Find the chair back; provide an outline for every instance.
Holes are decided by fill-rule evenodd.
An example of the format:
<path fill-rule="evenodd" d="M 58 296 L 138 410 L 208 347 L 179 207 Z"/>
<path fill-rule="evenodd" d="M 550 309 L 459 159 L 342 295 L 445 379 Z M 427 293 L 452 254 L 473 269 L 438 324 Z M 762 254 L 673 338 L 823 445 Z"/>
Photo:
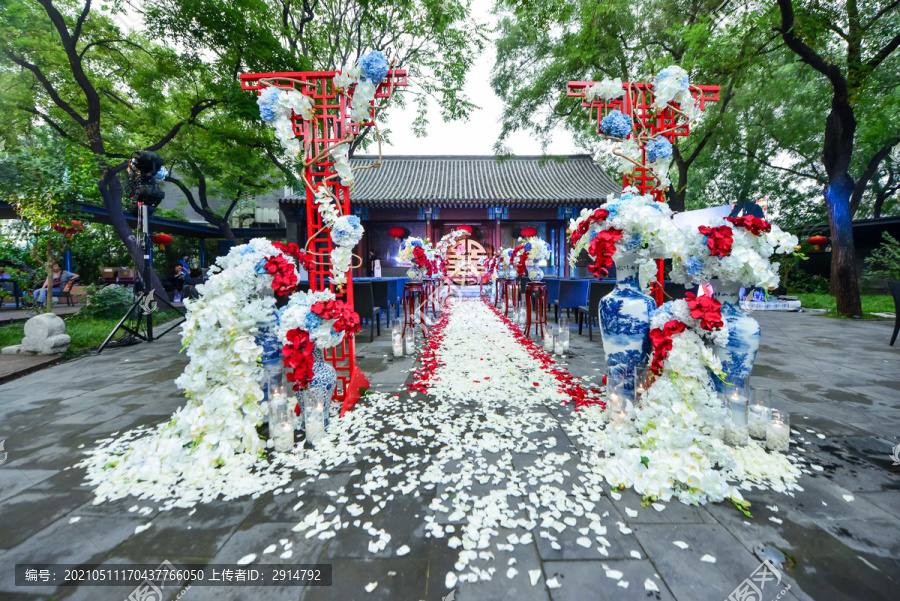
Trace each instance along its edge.
<path fill-rule="evenodd" d="M 581 279 L 575 280 L 561 280 L 559 288 L 559 307 L 562 309 L 577 308 L 588 304 L 588 300 L 590 280 Z"/>
<path fill-rule="evenodd" d="M 374 317 L 374 303 L 373 286 L 371 282 L 354 282 L 353 290 L 354 310 L 359 314 L 360 318 L 370 319 Z"/>
<path fill-rule="evenodd" d="M 548 303 L 553 303 L 559 300 L 560 284 L 561 280 L 557 278 L 546 278 L 543 280 L 546 285 L 547 289 L 547 295 Z"/>
<path fill-rule="evenodd" d="M 889 289 L 893 297 L 894 304 L 895 310 L 895 315 L 900 316 L 900 281 L 889 281 L 888 283 Z"/>
<path fill-rule="evenodd" d="M 375 306 L 382 308 L 386 312 L 390 302 L 394 302 L 390 297 L 390 295 L 393 287 L 388 280 L 380 279 L 371 280 L 374 307 Z"/>
<path fill-rule="evenodd" d="M 589 315 L 591 317 L 599 317 L 599 303 L 601 299 L 612 291 L 615 283 L 596 280 L 590 282 L 590 286 L 588 303 Z"/>

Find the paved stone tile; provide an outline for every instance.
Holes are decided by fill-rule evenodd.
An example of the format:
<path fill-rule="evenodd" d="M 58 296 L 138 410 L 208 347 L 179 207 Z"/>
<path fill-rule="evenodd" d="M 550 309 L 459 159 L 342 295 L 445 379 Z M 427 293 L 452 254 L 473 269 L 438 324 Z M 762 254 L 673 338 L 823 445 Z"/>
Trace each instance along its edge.
<path fill-rule="evenodd" d="M 18 469 L 11 469 L 7 466 L 6 468 L 0 470 L 0 502 L 53 476 L 58 473 L 58 470 Z"/>
<path fill-rule="evenodd" d="M 553 540 L 540 536 L 540 527 L 534 534 L 539 554 L 543 561 L 562 560 L 584 560 L 619 559 L 632 557 L 632 552 L 636 551 L 644 556 L 639 541 L 631 534 L 623 534 L 617 526 L 616 521 L 626 522 L 606 497 L 594 500 L 596 505 L 593 511 L 602 516 L 608 512 L 608 516 L 602 520 L 608 531 L 603 537 L 608 541 L 609 546 L 602 545 L 593 531 L 582 532 L 578 528 L 586 528 L 591 521 L 586 518 L 580 518 L 575 528 L 567 528 L 560 533 L 550 527 L 549 533 L 555 537 L 560 549 L 554 549 L 552 544 Z M 584 537 L 589 539 L 591 545 L 588 549 L 577 542 Z M 605 549 L 606 554 L 601 553 L 600 549 Z"/>
<path fill-rule="evenodd" d="M 622 497 L 618 501 L 610 494 L 610 500 L 621 516 L 624 516 L 628 524 L 668 524 L 715 523 L 715 519 L 709 513 L 706 508 L 683 504 L 677 501 L 662 504 L 666 507 L 660 512 L 650 505 L 643 507 L 643 498 L 630 489 L 616 492 Z M 627 510 L 638 513 L 630 516 Z"/>
<path fill-rule="evenodd" d="M 75 492 L 71 491 L 44 491 L 31 489 L 20 493 L 3 501 L 3 510 L 0 514 L 0 539 L 7 548 L 20 544 L 30 537 L 68 514 L 93 497 L 90 491 Z"/>
<path fill-rule="evenodd" d="M 12 548 L 0 557 L 0 565 L 9 566 L 19 563 L 66 563 L 70 564 L 93 563 L 101 563 L 104 557 L 114 548 L 134 534 L 134 529 L 141 524 L 140 520 L 122 517 L 86 517 L 71 525 L 68 518 L 62 518 L 29 538 L 21 544 Z M 14 585 L 14 570 L 1 570 L 0 575 L 0 592 L 14 593 L 49 594 L 54 592 L 53 587 L 41 588 L 29 588 L 24 592 Z"/>
<path fill-rule="evenodd" d="M 131 538 L 116 548 L 115 552 L 120 555 L 138 558 L 175 557 L 180 559 L 207 560 L 213 557 L 252 510 L 255 501 L 246 499 L 239 499 L 228 502 L 196 506 L 196 510 L 176 509 L 162 513 L 152 519 L 146 518 L 139 522 L 144 525 L 152 521 L 152 526 L 147 530 Z"/>
<path fill-rule="evenodd" d="M 333 572 L 333 585 L 329 587 L 305 587 L 302 592 L 301 601 L 339 601 L 358 600 L 374 601 L 423 600 L 432 598 L 426 596 L 426 589 L 432 576 L 429 571 L 427 559 L 415 560 L 398 558 L 369 560 L 351 559 L 342 559 L 330 560 Z M 379 584 L 371 593 L 365 593 L 365 587 L 372 582 Z"/>
<path fill-rule="evenodd" d="M 555 578 L 563 587 L 551 591 L 552 601 L 604 601 L 611 599 L 627 601 L 668 600 L 674 599 L 663 581 L 656 573 L 655 567 L 648 560 L 613 560 L 604 562 L 592 561 L 567 561 L 563 562 L 551 561 L 543 563 L 545 580 Z M 659 591 L 646 590 L 644 582 L 650 579 Z M 617 580 L 606 575 L 611 572 L 618 577 L 617 571 L 623 575 Z M 627 587 L 619 585 L 627 583 Z"/>

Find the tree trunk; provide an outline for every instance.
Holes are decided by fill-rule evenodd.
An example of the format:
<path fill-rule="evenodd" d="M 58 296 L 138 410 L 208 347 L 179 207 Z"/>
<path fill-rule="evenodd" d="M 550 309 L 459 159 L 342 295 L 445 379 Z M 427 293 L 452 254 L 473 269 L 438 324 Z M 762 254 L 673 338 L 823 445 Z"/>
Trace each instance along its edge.
<path fill-rule="evenodd" d="M 114 229 L 119 237 L 123 242 L 135 266 L 137 272 L 143 279 L 144 269 L 144 257 L 138 240 L 133 229 L 127 223 L 122 205 L 123 189 L 117 173 L 107 169 L 98 185 Z M 150 285 L 157 297 L 168 303 L 169 298 L 159 278 L 151 267 L 149 275 Z"/>
<path fill-rule="evenodd" d="M 834 178 L 825 190 L 825 199 L 828 207 L 832 249 L 830 283 L 830 293 L 836 298 L 837 312 L 848 316 L 862 316 L 855 252 L 850 207 L 850 198 L 855 185 L 852 179 L 845 171 L 840 177 Z"/>

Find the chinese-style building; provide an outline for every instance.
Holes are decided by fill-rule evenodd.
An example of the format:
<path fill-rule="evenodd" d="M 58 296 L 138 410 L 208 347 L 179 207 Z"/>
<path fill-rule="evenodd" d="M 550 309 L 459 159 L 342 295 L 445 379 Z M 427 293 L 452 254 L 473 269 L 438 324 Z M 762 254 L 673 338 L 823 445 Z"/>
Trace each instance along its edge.
<path fill-rule="evenodd" d="M 390 228 L 401 227 L 405 236 L 428 237 L 434 242 L 461 225 L 471 226 L 472 232 L 465 249 L 469 259 L 477 259 L 501 247 L 513 247 L 523 228 L 532 227 L 552 246 L 553 256 L 544 270 L 549 274 L 569 275 L 566 261 L 565 230 L 569 220 L 583 208 L 597 206 L 611 194 L 619 194 L 622 188 L 588 155 L 573 155 L 554 160 L 533 156 L 521 156 L 503 159 L 492 156 L 384 156 L 381 168 L 356 171 L 351 196 L 353 211 L 362 220 L 366 233 L 357 251 L 360 256 L 368 257 L 370 249 L 380 261 L 383 276 L 400 276 L 408 269 L 396 259 L 401 241 L 388 234 Z M 287 239 L 301 239 L 303 219 L 299 217 L 305 202 L 301 199 L 286 199 L 280 203 L 287 219 Z M 373 165 L 378 156 L 356 156 L 351 162 L 353 166 Z M 455 258 L 450 254 L 451 267 Z"/>

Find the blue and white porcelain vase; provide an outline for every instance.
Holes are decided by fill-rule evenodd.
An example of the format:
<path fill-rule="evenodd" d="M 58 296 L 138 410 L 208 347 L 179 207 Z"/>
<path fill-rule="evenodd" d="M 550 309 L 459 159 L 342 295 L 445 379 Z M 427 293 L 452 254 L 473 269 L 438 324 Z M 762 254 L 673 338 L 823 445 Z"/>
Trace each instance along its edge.
<path fill-rule="evenodd" d="M 313 350 L 314 365 L 312 369 L 314 375 L 307 388 L 300 390 L 297 395 L 298 400 L 301 404 L 303 423 L 307 441 L 314 445 L 324 437 L 330 422 L 330 408 L 337 381 L 336 370 L 330 363 L 324 360 L 323 351 L 317 347 Z"/>
<path fill-rule="evenodd" d="M 599 305 L 599 315 L 603 346 L 606 357 L 608 373 L 621 369 L 627 394 L 633 395 L 634 389 L 633 373 L 651 351 L 649 335 L 651 312 L 656 309 L 655 300 L 641 290 L 639 279 L 639 267 L 635 263 L 636 254 L 619 251 L 615 260 L 617 281 L 613 291 L 601 299 Z"/>
<path fill-rule="evenodd" d="M 526 261 L 527 275 L 530 281 L 534 282 L 538 282 L 542 281 L 544 277 L 544 273 L 542 269 L 533 261 Z"/>
<path fill-rule="evenodd" d="M 268 402 L 271 389 L 282 386 L 283 370 L 283 364 L 282 345 L 277 336 L 278 313 L 274 310 L 267 320 L 258 322 L 255 343 L 261 347 L 261 354 L 262 374 L 260 384 L 263 394 L 262 402 Z M 263 421 L 268 422 L 269 412 L 263 412 Z"/>
<path fill-rule="evenodd" d="M 721 310 L 724 323 L 727 325 L 729 334 L 726 347 L 714 347 L 714 353 L 721 361 L 726 377 L 726 382 L 722 382 L 718 377 L 713 378 L 718 391 L 722 392 L 729 388 L 728 384 L 740 385 L 745 377 L 750 376 L 759 347 L 761 332 L 758 322 L 744 312 L 740 305 L 739 295 L 742 284 L 723 280 L 713 279 L 711 283 L 715 293 L 715 298 L 723 304 Z"/>
<path fill-rule="evenodd" d="M 412 283 L 418 283 L 422 281 L 424 277 L 424 271 L 417 266 L 413 266 L 406 272 L 407 279 Z"/>

